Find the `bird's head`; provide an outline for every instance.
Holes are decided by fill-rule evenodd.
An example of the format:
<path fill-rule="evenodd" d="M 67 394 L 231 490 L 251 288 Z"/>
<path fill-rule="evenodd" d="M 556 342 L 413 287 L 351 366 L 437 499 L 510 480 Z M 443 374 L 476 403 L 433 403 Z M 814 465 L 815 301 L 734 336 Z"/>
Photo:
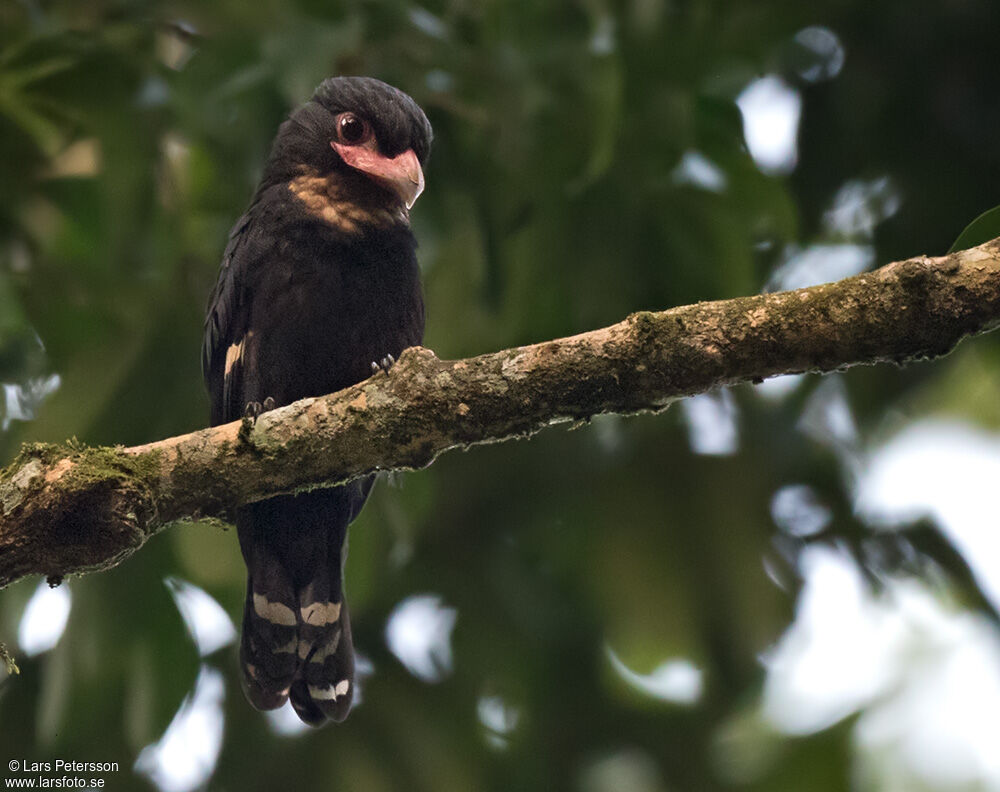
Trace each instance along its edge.
<path fill-rule="evenodd" d="M 409 210 L 424 188 L 423 166 L 429 154 L 432 137 L 431 126 L 422 110 L 407 94 L 381 81 L 366 77 L 336 77 L 325 80 L 317 89 L 311 100 L 294 111 L 280 129 L 265 171 L 265 183 L 291 180 L 305 173 L 311 178 L 327 179 L 360 200 L 365 196 L 380 195 L 387 202 L 399 201 Z"/>

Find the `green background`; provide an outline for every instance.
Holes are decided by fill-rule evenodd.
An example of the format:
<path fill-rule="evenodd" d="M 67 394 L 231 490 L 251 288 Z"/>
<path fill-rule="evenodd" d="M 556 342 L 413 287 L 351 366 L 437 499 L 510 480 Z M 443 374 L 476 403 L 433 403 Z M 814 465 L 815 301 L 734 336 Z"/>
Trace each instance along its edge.
<path fill-rule="evenodd" d="M 868 245 L 874 262 L 945 252 L 971 219 L 1000 201 L 1000 87 L 995 63 L 1000 6 L 988 0 L 764 0 L 394 1 L 129 2 L 0 0 L 0 375 L 1 463 L 26 440 L 135 444 L 197 429 L 208 419 L 198 360 L 203 312 L 229 228 L 248 202 L 276 126 L 327 75 L 369 73 L 408 91 L 426 111 L 437 134 L 424 193 L 413 212 L 427 297 L 427 345 L 443 358 L 462 357 L 601 327 L 638 310 L 755 293 L 774 284 L 791 245 Z M 69 581 L 73 605 L 66 631 L 56 648 L 31 658 L 18 650 L 18 624 L 38 581 L 22 581 L 0 594 L 0 637 L 18 657 L 22 674 L 0 678 L 0 759 L 120 761 L 109 789 L 156 788 L 131 768 L 141 748 L 159 739 L 195 683 L 200 664 L 219 670 L 225 683 L 223 744 L 208 789 L 509 790 L 703 790 L 980 789 L 922 776 L 895 777 L 858 744 L 857 713 L 808 735 L 788 735 L 760 714 L 768 676 L 761 658 L 789 628 L 802 582 L 801 551 L 822 544 L 854 559 L 876 599 L 887 581 L 914 578 L 954 615 L 991 612 L 964 562 L 928 522 L 881 532 L 857 516 L 851 487 L 868 450 L 916 420 L 947 415 L 989 433 L 999 425 L 1000 345 L 989 336 L 964 343 L 946 359 L 901 369 L 886 366 L 803 380 L 783 398 L 762 398 L 750 385 L 731 391 L 739 446 L 729 455 L 694 454 L 685 410 L 629 419 L 603 417 L 573 432 L 557 427 L 533 439 L 445 455 L 431 469 L 383 480 L 352 530 L 347 579 L 356 644 L 373 665 L 359 706 L 344 725 L 292 736 L 279 736 L 239 693 L 233 645 L 200 659 L 163 580 L 173 575 L 206 590 L 238 624 L 245 579 L 234 533 L 203 524 L 170 528 L 114 571 Z M 778 75 L 803 101 L 796 166 L 764 173 L 747 151 L 737 96 L 762 75 Z M 383 630 L 395 606 L 415 594 L 435 594 L 455 613 L 451 662 L 433 683 L 414 677 L 388 649 Z M 609 661 L 609 649 L 638 674 L 680 657 L 700 669 L 703 689 L 694 704 L 663 701 L 629 686 Z M 770 505 L 776 489 L 805 484 L 833 516 L 825 531 L 802 538 L 776 528 Z M 808 430 L 808 408 L 848 404 L 858 431 L 850 449 Z M 861 205 L 874 220 L 844 229 L 828 220 L 839 190 L 851 181 L 883 185 Z M 678 174 L 686 151 L 715 163 L 725 187 L 710 190 Z M 503 700 L 517 716 L 513 728 L 491 726 L 478 715 L 483 697 Z M 833 30 L 843 50 L 818 52 L 794 36 L 809 25 Z"/>

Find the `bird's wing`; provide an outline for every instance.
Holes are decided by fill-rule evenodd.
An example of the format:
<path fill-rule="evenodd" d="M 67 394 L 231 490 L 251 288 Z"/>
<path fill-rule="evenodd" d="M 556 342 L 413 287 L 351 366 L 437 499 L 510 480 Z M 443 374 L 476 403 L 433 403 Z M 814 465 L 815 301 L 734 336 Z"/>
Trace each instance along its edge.
<path fill-rule="evenodd" d="M 205 321 L 202 351 L 202 370 L 211 401 L 211 425 L 234 420 L 242 415 L 246 406 L 243 402 L 243 351 L 249 323 L 250 299 L 246 292 L 251 276 L 250 270 L 266 255 L 268 245 L 260 230 L 260 224 L 254 224 L 252 207 L 233 227 L 224 253 L 217 283 L 211 295 Z"/>

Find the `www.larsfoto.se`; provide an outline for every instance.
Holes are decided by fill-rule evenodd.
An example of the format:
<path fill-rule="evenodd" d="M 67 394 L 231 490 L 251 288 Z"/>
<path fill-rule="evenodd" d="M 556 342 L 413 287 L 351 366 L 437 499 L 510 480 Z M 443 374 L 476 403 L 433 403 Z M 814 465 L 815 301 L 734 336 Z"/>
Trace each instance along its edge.
<path fill-rule="evenodd" d="M 32 776 L 30 777 L 9 777 L 4 780 L 4 789 L 70 789 L 74 788 L 87 789 L 99 789 L 105 787 L 105 778 L 90 778 L 67 776 L 50 777 L 46 776 Z"/>

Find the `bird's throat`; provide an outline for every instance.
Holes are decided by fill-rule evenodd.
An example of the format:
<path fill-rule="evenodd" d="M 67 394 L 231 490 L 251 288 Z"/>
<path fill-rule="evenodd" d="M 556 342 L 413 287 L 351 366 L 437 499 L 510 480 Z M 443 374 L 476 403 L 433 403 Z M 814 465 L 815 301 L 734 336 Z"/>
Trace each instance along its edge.
<path fill-rule="evenodd" d="M 336 173 L 322 175 L 311 169 L 306 169 L 288 183 L 289 191 L 303 206 L 308 213 L 348 235 L 359 234 L 370 228 L 382 229 L 409 223 L 409 215 L 405 205 L 388 192 L 365 180 L 355 179 Z"/>

